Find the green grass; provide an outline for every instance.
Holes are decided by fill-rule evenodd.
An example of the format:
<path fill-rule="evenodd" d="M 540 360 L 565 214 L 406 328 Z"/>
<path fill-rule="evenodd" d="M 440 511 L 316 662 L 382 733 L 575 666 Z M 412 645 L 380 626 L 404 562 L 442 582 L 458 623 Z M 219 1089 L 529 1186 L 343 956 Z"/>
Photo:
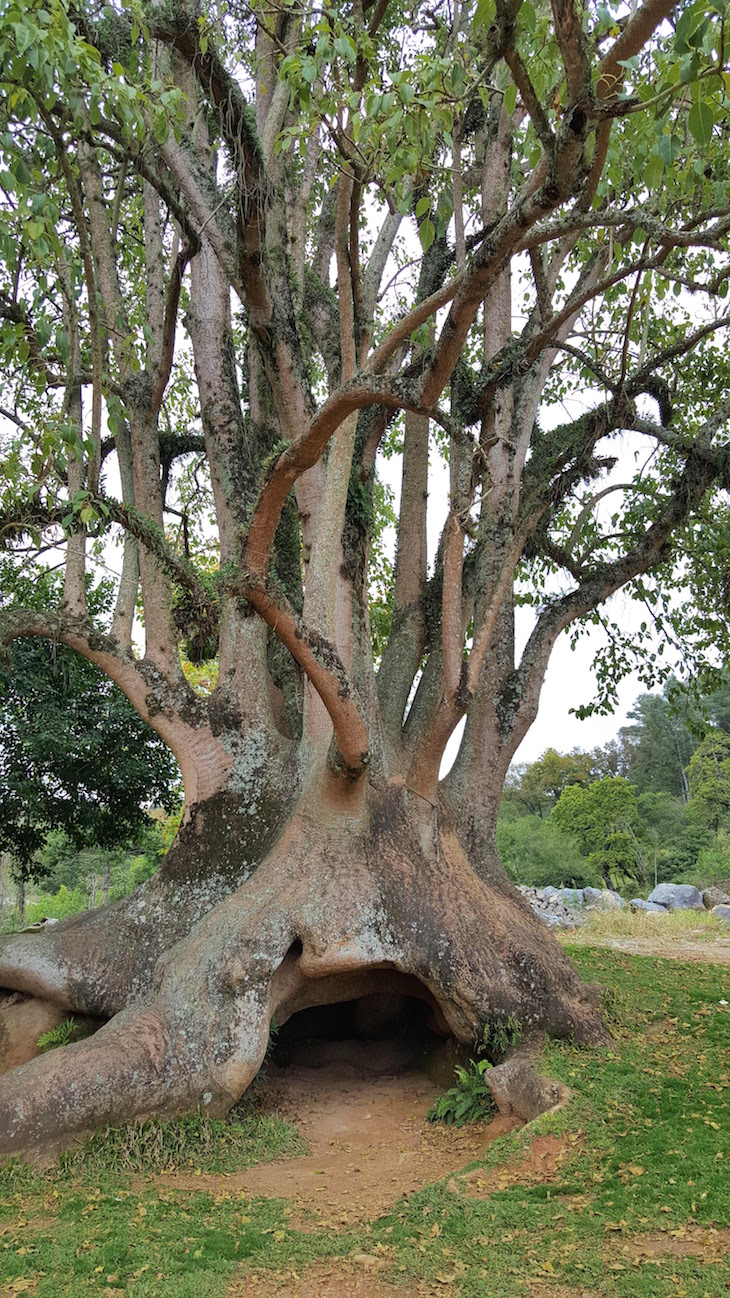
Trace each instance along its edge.
<path fill-rule="evenodd" d="M 547 1183 L 516 1184 L 471 1199 L 456 1177 L 422 1189 L 382 1218 L 356 1230 L 298 1230 L 291 1226 L 286 1201 L 248 1198 L 220 1182 L 215 1193 L 175 1190 L 166 1179 L 138 1175 L 148 1156 L 154 1165 L 227 1169 L 299 1149 L 292 1129 L 253 1116 L 233 1135 L 210 1122 L 207 1134 L 188 1124 L 185 1140 L 168 1132 L 136 1139 L 111 1132 L 97 1138 L 90 1150 L 41 1175 L 15 1168 L 0 1181 L 0 1293 L 23 1292 L 12 1283 L 35 1282 L 38 1298 L 128 1295 L 138 1298 L 223 1298 L 236 1268 L 301 1269 L 318 1257 L 377 1250 L 389 1263 L 382 1277 L 394 1282 L 422 1283 L 449 1298 L 545 1298 L 587 1293 L 598 1298 L 729 1298 L 730 1257 L 664 1257 L 659 1263 L 635 1260 L 624 1250 L 632 1238 L 661 1230 L 730 1225 L 730 1005 L 730 971 L 727 967 L 673 962 L 581 947 L 571 951 L 583 975 L 613 989 L 613 1042 L 607 1051 L 586 1051 L 553 1042 L 546 1051 L 544 1068 L 573 1090 L 569 1107 L 493 1144 L 484 1169 L 517 1163 L 535 1135 L 565 1136 L 568 1153 L 556 1176 Z"/>

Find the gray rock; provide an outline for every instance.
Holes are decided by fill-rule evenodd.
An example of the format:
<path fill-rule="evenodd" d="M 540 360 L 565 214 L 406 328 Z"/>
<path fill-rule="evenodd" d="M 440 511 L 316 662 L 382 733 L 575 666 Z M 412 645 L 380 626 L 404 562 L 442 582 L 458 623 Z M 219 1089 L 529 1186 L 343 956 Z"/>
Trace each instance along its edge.
<path fill-rule="evenodd" d="M 632 911 L 639 911 L 661 913 L 667 914 L 667 907 L 656 903 L 637 898 L 630 900 L 629 904 Z"/>
<path fill-rule="evenodd" d="M 721 904 L 713 907 L 712 914 L 725 923 L 730 924 L 730 905 L 726 904 Z"/>
<path fill-rule="evenodd" d="M 536 917 L 544 924 L 549 927 L 570 927 L 572 923 L 570 917 L 560 915 L 560 914 L 536 908 L 535 913 Z"/>
<path fill-rule="evenodd" d="M 566 907 L 573 908 L 584 905 L 584 889 L 561 888 L 557 892 L 556 896 Z"/>
<path fill-rule="evenodd" d="M 549 885 L 537 892 L 538 897 L 546 898 L 546 899 L 554 896 L 558 893 L 558 889 L 557 889 L 551 885 Z"/>
<path fill-rule="evenodd" d="M 627 909 L 627 902 L 616 892 L 609 889 L 599 889 L 591 887 L 586 887 L 583 891 L 586 905 L 590 908 L 613 909 Z"/>
<path fill-rule="evenodd" d="M 704 907 L 710 910 L 719 905 L 730 905 L 730 891 L 727 884 L 720 884 L 711 887 L 703 892 L 702 896 Z"/>
<path fill-rule="evenodd" d="M 669 910 L 680 909 L 695 909 L 700 910 L 704 909 L 702 895 L 698 889 L 692 885 L 664 883 L 654 888 L 650 894 L 648 900 L 664 906 Z"/>

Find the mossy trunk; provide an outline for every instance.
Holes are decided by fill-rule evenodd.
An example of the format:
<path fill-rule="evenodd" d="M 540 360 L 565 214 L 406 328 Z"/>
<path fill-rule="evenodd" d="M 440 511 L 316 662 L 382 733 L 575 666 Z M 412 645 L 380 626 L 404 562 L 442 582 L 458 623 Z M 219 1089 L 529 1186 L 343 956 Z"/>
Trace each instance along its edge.
<path fill-rule="evenodd" d="M 301 796 L 289 817 L 274 799 L 255 816 L 239 796 L 223 794 L 197 807 L 157 876 L 124 901 L 41 932 L 10 937 L 0 953 L 0 983 L 105 1021 L 92 1037 L 26 1063 L 0 1079 L 0 1151 L 11 1154 L 55 1147 L 104 1123 L 197 1110 L 224 1114 L 253 1081 L 265 1054 L 272 1017 L 281 1024 L 297 1010 L 380 992 L 404 992 L 427 999 L 438 1022 L 462 1042 L 472 1043 L 488 1023 L 510 1015 L 519 1020 L 527 1037 L 548 1033 L 588 1043 L 602 1040 L 605 1032 L 589 989 L 583 986 L 555 940 L 542 928 L 504 875 L 486 880 L 471 866 L 447 810 L 439 811 L 395 780 L 381 788 L 343 785 L 324 774 Z"/>

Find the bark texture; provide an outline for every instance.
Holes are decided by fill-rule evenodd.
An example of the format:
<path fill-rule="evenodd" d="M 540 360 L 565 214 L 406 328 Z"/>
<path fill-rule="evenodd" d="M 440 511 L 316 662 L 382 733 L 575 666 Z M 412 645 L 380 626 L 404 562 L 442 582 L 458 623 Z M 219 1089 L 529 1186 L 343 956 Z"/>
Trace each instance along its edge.
<path fill-rule="evenodd" d="M 54 925 L 51 933 L 21 934 L 5 942 L 0 957 L 0 981 L 9 982 L 63 1010 L 109 1020 L 93 1036 L 24 1064 L 0 1080 L 0 1148 L 4 1153 L 41 1151 L 105 1123 L 201 1109 L 217 1115 L 225 1113 L 253 1080 L 266 1052 L 271 1018 L 280 1024 L 298 1010 L 382 991 L 411 993 L 427 1000 L 440 1023 L 462 1042 L 473 1043 L 487 1024 L 513 1014 L 530 1037 L 548 1032 L 590 1044 L 604 1040 L 604 1030 L 595 1005 L 557 944 L 506 880 L 498 887 L 477 877 L 446 814 L 436 830 L 433 809 L 399 781 L 343 799 L 329 775 L 304 792 L 296 812 L 257 861 L 246 855 L 236 831 L 242 809 L 231 799 L 200 807 L 160 874 L 125 902 Z M 211 856 L 219 859 L 218 887 L 212 886 Z"/>

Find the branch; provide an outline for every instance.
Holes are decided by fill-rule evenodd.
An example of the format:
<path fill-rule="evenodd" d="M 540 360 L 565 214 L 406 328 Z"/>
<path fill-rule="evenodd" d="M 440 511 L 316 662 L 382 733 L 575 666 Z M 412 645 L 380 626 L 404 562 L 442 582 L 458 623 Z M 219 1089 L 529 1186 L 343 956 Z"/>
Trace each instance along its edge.
<path fill-rule="evenodd" d="M 612 563 L 603 564 L 593 572 L 583 576 L 575 590 L 549 604 L 540 615 L 526 647 L 517 674 L 520 695 L 526 703 L 535 696 L 544 675 L 552 648 L 559 634 L 572 622 L 592 611 L 623 586 L 664 559 L 666 545 L 672 534 L 699 504 L 709 488 L 718 480 L 727 481 L 729 476 L 728 449 L 723 447 L 711 452 L 709 448 L 695 445 L 689 451 L 685 467 L 672 495 L 655 521 L 632 549 Z M 717 410 L 703 428 L 716 427 L 730 417 L 730 400 Z M 516 728 L 521 722 L 521 706 L 517 711 Z"/>
<path fill-rule="evenodd" d="M 13 608 L 0 611 L 0 648 L 6 648 L 16 639 L 32 636 L 39 636 L 70 647 L 101 669 L 122 691 L 141 717 L 169 742 L 167 717 L 171 717 L 178 710 L 180 699 L 175 700 L 164 677 L 143 660 L 139 661 L 112 636 L 97 630 L 87 618 L 74 616 L 61 611 L 45 612 L 33 609 Z M 193 726 L 204 722 L 205 709 L 191 692 L 186 704 L 194 715 Z"/>
<path fill-rule="evenodd" d="M 423 413 L 423 408 L 413 399 L 409 386 L 403 380 L 391 379 L 370 375 L 367 371 L 355 376 L 351 383 L 342 387 L 325 402 L 302 436 L 289 444 L 279 455 L 271 467 L 254 508 L 245 543 L 245 562 L 248 569 L 260 576 L 265 572 L 275 532 L 284 502 L 297 479 L 318 461 L 331 437 L 350 414 L 369 405 L 383 405 L 389 408 L 412 410 Z"/>
<path fill-rule="evenodd" d="M 368 762 L 368 731 L 360 705 L 342 662 L 333 645 L 311 628 L 307 628 L 283 595 L 272 586 L 246 574 L 242 578 L 231 583 L 228 588 L 230 593 L 246 599 L 250 603 L 289 651 L 316 689 L 333 723 L 335 742 L 343 773 L 353 779 L 362 774 Z"/>
<path fill-rule="evenodd" d="M 151 410 L 154 415 L 159 412 L 172 369 L 176 332 L 177 314 L 183 277 L 187 266 L 193 255 L 193 249 L 189 243 L 185 243 L 179 251 L 172 268 L 166 298 L 161 353 L 157 379 L 151 397 Z"/>

